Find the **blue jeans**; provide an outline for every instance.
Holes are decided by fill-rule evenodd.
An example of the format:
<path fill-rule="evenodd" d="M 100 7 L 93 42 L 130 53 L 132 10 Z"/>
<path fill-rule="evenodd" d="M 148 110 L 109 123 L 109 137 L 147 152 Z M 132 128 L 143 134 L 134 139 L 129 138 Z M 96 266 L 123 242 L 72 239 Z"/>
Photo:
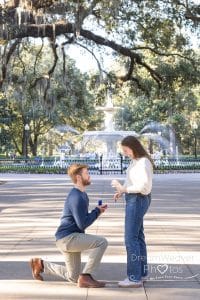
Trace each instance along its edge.
<path fill-rule="evenodd" d="M 125 242 L 127 254 L 127 275 L 130 281 L 140 281 L 142 276 L 146 276 L 148 272 L 147 268 L 147 253 L 145 239 L 143 223 L 143 218 L 148 209 L 151 202 L 151 195 L 133 194 L 125 194 L 126 205 L 125 226 Z"/>

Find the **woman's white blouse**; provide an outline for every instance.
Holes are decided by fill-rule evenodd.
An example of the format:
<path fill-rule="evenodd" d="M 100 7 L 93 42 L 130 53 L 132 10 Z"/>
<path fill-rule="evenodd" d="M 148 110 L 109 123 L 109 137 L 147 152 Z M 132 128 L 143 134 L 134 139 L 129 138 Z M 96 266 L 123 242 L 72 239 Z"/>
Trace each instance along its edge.
<path fill-rule="evenodd" d="M 140 193 L 144 195 L 148 195 L 151 192 L 152 188 L 153 168 L 152 164 L 148 158 L 144 157 L 141 158 L 132 160 L 127 170 L 126 181 L 125 179 L 124 187 L 126 187 L 127 193 Z"/>

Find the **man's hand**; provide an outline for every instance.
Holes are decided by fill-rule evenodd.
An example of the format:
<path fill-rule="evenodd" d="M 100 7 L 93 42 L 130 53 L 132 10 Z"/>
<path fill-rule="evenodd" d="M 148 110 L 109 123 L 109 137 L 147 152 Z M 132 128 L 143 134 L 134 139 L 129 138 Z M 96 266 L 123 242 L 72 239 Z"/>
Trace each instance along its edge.
<path fill-rule="evenodd" d="M 106 203 L 105 205 L 97 206 L 98 209 L 99 207 L 100 213 L 104 213 L 108 206 L 107 205 Z"/>

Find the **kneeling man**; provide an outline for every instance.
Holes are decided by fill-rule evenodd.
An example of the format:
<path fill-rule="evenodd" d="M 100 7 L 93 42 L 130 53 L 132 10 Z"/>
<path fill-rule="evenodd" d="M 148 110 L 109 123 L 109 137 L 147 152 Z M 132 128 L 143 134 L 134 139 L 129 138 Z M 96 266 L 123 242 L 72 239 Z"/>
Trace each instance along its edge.
<path fill-rule="evenodd" d="M 68 173 L 74 184 L 74 186 L 70 192 L 65 202 L 60 225 L 57 230 L 55 235 L 56 237 L 56 245 L 63 255 L 65 259 L 66 266 L 60 265 L 45 261 L 39 258 L 33 258 L 30 262 L 34 279 L 43 280 L 41 273 L 43 273 L 50 275 L 56 275 L 65 279 L 73 283 L 78 283 L 78 286 L 87 288 L 92 287 L 97 288 L 105 286 L 105 283 L 95 280 L 92 276 L 92 274 L 100 264 L 103 255 L 107 247 L 107 240 L 101 236 L 86 234 L 85 229 L 93 223 L 106 209 L 108 205 L 98 206 L 90 212 L 88 213 L 89 199 L 85 191 L 86 187 L 91 183 L 87 165 L 73 164 L 68 168 Z M 82 272 L 81 271 L 81 251 L 92 249 L 87 262 Z"/>

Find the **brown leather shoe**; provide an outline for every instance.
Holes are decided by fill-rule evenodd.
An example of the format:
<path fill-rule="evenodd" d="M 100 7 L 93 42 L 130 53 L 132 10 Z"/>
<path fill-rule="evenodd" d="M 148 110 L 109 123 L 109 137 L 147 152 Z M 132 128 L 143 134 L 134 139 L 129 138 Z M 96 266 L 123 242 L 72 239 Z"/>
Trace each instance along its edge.
<path fill-rule="evenodd" d="M 101 288 L 106 286 L 105 282 L 101 282 L 93 279 L 93 277 L 89 274 L 81 274 L 80 276 L 79 274 L 78 283 L 78 287 L 83 288 Z"/>
<path fill-rule="evenodd" d="M 34 279 L 38 280 L 43 281 L 43 277 L 39 274 L 42 273 L 44 271 L 43 262 L 40 258 L 34 258 L 30 260 L 30 264 L 32 271 L 32 275 Z"/>

